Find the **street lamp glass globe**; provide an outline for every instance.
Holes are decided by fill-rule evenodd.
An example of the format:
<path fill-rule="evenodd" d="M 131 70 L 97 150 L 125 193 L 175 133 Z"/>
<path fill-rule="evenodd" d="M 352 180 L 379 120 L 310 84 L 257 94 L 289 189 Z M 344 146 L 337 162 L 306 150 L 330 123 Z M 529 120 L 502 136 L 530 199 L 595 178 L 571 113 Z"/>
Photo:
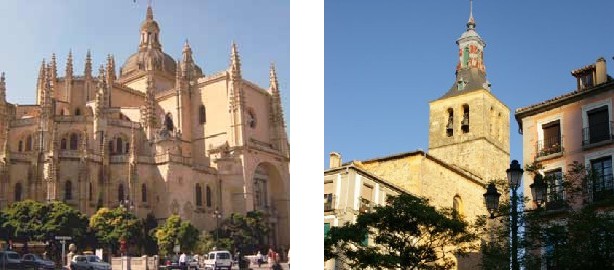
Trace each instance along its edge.
<path fill-rule="evenodd" d="M 487 209 L 491 215 L 492 217 L 494 212 L 498 209 L 500 193 L 498 192 L 494 183 L 490 183 L 487 188 L 487 192 L 484 195 L 486 205 Z"/>
<path fill-rule="evenodd" d="M 534 179 L 534 183 L 531 184 L 530 187 L 533 199 L 535 202 L 538 208 L 545 202 L 545 197 L 547 190 L 547 184 L 543 179 L 543 177 L 539 174 L 537 174 Z"/>
<path fill-rule="evenodd" d="M 522 175 L 524 171 L 521 169 L 520 165 L 517 160 L 513 160 L 511 164 L 510 163 L 510 168 L 506 170 L 507 174 L 507 176 L 510 186 L 510 188 L 515 189 L 519 187 Z"/>

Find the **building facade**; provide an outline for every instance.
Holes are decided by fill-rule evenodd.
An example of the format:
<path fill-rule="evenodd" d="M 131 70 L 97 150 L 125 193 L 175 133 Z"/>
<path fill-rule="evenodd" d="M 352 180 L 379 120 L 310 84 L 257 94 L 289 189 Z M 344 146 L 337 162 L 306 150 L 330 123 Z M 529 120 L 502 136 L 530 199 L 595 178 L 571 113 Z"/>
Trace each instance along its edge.
<path fill-rule="evenodd" d="M 519 125 L 523 140 L 523 159 L 525 166 L 538 164 L 536 173 L 525 171 L 525 181 L 524 190 L 525 194 L 530 194 L 529 183 L 533 183 L 535 177 L 542 176 L 547 185 L 546 194 L 541 206 L 546 212 L 545 217 L 554 224 L 565 224 L 565 217 L 569 210 L 579 210 L 586 206 L 592 206 L 599 211 L 611 211 L 611 200 L 614 196 L 614 178 L 612 173 L 614 150 L 614 141 L 612 103 L 614 96 L 614 81 L 607 73 L 605 58 L 600 58 L 594 63 L 570 72 L 576 79 L 577 85 L 575 90 L 542 102 L 517 109 L 515 115 Z M 548 260 L 549 255 L 554 249 L 551 243 L 545 243 L 544 247 L 536 251 L 546 258 L 542 263 L 542 269 L 558 269 L 555 263 Z M 577 163 L 592 172 L 588 181 L 584 182 L 584 178 L 573 172 L 577 169 Z M 539 207 L 531 196 L 527 206 L 530 210 Z"/>
<path fill-rule="evenodd" d="M 90 51 L 86 54 L 84 75 L 75 75 L 73 68 L 73 55 L 68 53 L 64 76 L 58 76 L 55 54 L 41 65 L 36 88 L 36 105 L 12 104 L 6 101 L 6 86 L 4 73 L 0 80 L 0 207 L 26 199 L 41 201 L 62 200 L 89 216 L 100 207 L 116 207 L 123 203 L 141 218 L 152 212 L 160 221 L 175 213 L 203 230 L 214 230 L 216 222 L 213 214 L 216 209 L 226 218 L 231 214 L 257 210 L 265 212 L 272 229 L 269 244 L 289 247 L 289 149 L 275 67 L 270 67 L 270 86 L 264 88 L 242 78 L 240 57 L 236 44 L 231 44 L 229 69 L 206 75 L 197 64 L 187 40 L 178 61 L 162 50 L 159 24 L 154 18 L 152 7 L 148 5 L 145 18 L 140 27 L 138 50 L 118 68 L 112 55 L 95 72 Z"/>
<path fill-rule="evenodd" d="M 389 194 L 385 191 L 371 188 L 376 186 L 363 183 L 350 177 L 346 181 L 350 191 L 338 188 L 341 184 L 334 184 L 334 180 L 341 182 L 346 178 L 334 176 L 344 171 L 340 168 L 359 168 L 364 174 L 391 184 L 402 191 L 416 196 L 428 198 L 431 204 L 438 208 L 453 208 L 469 221 L 473 221 L 479 216 L 487 214 L 483 196 L 486 184 L 495 179 L 504 179 L 509 161 L 509 108 L 492 94 L 485 70 L 483 52 L 485 44 L 475 30 L 476 22 L 470 13 L 466 30 L 456 42 L 459 47 L 459 61 L 455 72 L 456 78 L 451 88 L 442 97 L 430 102 L 429 152 L 418 150 L 361 161 L 354 161 L 348 164 L 341 164 L 339 154 L 335 153 L 331 154 L 330 168 L 325 171 L 325 223 L 340 227 L 345 222 L 354 222 L 356 214 L 369 205 L 383 203 L 382 194 Z M 457 269 L 475 269 L 479 261 L 479 251 L 469 256 L 457 259 Z M 347 203 L 334 203 L 337 199 L 342 202 L 350 200 L 349 208 Z"/>
<path fill-rule="evenodd" d="M 614 83 L 607 74 L 605 58 L 599 58 L 595 63 L 572 71 L 572 75 L 577 78 L 577 89 L 571 92 L 530 106 L 517 109 L 515 116 L 519 124 L 523 139 L 523 159 L 526 166 L 536 163 L 541 164 L 538 173 L 548 178 L 548 194 L 545 205 L 547 209 L 552 210 L 563 207 L 566 195 L 563 187 L 566 180 L 563 176 L 574 162 L 582 164 L 587 168 L 595 169 L 599 173 L 597 181 L 586 187 L 585 196 L 579 197 L 568 206 L 575 208 L 581 207 L 587 203 L 597 202 L 614 195 L 614 184 L 612 178 L 612 155 L 614 154 L 612 100 L 614 96 Z M 530 194 L 529 184 L 524 186 L 525 194 Z M 525 172 L 526 179 L 533 179 L 529 172 Z M 535 203 L 530 203 L 529 207 L 536 207 Z"/>

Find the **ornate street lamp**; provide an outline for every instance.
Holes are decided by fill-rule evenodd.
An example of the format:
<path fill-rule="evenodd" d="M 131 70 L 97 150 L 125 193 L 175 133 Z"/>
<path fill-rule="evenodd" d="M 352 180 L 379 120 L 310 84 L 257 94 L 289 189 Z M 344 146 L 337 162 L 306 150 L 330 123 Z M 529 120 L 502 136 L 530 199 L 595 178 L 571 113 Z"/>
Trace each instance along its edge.
<path fill-rule="evenodd" d="M 510 163 L 510 168 L 506 170 L 507 174 L 508 182 L 509 180 L 510 187 L 513 190 L 517 189 L 520 185 L 521 179 L 524 171 L 521 169 L 520 165 L 517 160 L 513 160 L 511 164 Z"/>
<path fill-rule="evenodd" d="M 546 200 L 545 196 L 547 193 L 547 185 L 546 181 L 544 181 L 542 176 L 539 174 L 537 174 L 534 179 L 534 183 L 531 184 L 530 187 L 533 199 L 536 204 L 539 209 Z"/>
<path fill-rule="evenodd" d="M 494 213 L 495 213 L 498 208 L 499 203 L 499 199 L 501 195 L 497 190 L 495 185 L 494 183 L 490 183 L 487 188 L 487 192 L 484 195 L 486 205 L 487 209 L 490 214 L 491 219 L 495 217 Z"/>
<path fill-rule="evenodd" d="M 216 251 L 219 245 L 218 241 L 219 239 L 219 220 L 222 216 L 221 210 L 220 212 L 216 206 L 216 210 L 214 212 L 214 216 L 216 219 L 216 249 L 215 247 Z"/>

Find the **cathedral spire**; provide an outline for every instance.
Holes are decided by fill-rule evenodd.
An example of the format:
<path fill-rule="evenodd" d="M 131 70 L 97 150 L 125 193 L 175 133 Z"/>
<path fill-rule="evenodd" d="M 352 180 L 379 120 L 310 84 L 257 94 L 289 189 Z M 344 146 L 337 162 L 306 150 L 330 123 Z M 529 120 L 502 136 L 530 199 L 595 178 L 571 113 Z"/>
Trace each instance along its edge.
<path fill-rule="evenodd" d="M 2 102 L 4 103 L 6 99 L 6 87 L 5 78 L 5 74 L 6 73 L 2 72 L 0 74 L 0 102 Z"/>
<path fill-rule="evenodd" d="M 272 93 L 276 91 L 278 91 L 278 81 L 276 73 L 276 71 L 274 63 L 271 63 L 270 68 L 270 84 L 269 88 L 270 88 Z"/>
<path fill-rule="evenodd" d="M 159 37 L 160 29 L 157 22 L 154 20 L 153 11 L 151 5 L 152 4 L 148 4 L 145 21 L 142 22 L 141 27 L 139 51 L 144 51 L 150 48 L 161 50 L 161 45 L 159 41 Z"/>
<path fill-rule="evenodd" d="M 53 52 L 50 64 L 51 78 L 51 79 L 54 84 L 57 78 L 57 69 L 56 56 Z"/>
<path fill-rule="evenodd" d="M 92 64 L 91 53 L 89 49 L 87 51 L 85 63 L 84 74 L 87 79 L 91 79 L 92 77 Z"/>
<path fill-rule="evenodd" d="M 108 54 L 107 59 L 106 73 L 107 83 L 110 87 L 112 85 L 116 78 L 115 69 L 115 65 L 114 56 L 110 54 Z"/>
<path fill-rule="evenodd" d="M 231 68 L 230 66 L 231 76 L 234 78 L 240 78 L 241 76 L 241 67 L 239 54 L 238 52 L 236 43 L 233 40 L 231 47 Z"/>
<path fill-rule="evenodd" d="M 72 50 L 69 50 L 68 57 L 67 56 L 66 71 L 66 77 L 68 78 L 72 78 L 73 76 L 73 61 Z"/>

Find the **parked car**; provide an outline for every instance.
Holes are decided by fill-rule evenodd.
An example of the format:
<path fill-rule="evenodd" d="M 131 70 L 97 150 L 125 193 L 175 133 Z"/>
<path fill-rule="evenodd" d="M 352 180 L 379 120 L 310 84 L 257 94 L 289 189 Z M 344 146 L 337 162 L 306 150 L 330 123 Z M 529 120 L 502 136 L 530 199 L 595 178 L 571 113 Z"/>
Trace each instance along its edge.
<path fill-rule="evenodd" d="M 188 270 L 199 270 L 200 268 L 200 266 L 198 260 L 194 257 L 188 257 L 187 262 L 188 260 Z"/>
<path fill-rule="evenodd" d="M 17 270 L 24 269 L 20 255 L 16 252 L 10 251 L 0 251 L 0 269 L 7 270 Z"/>
<path fill-rule="evenodd" d="M 211 251 L 213 252 L 209 252 L 205 261 L 205 269 L 210 269 L 214 270 L 221 269 L 226 269 L 230 270 L 232 268 L 233 262 L 231 253 L 228 251 Z"/>
<path fill-rule="evenodd" d="M 55 268 L 55 262 L 54 262 L 50 260 L 45 260 L 43 259 L 39 256 L 35 254 L 26 254 L 22 256 L 22 264 L 23 264 L 25 268 L 31 268 L 36 270 L 43 269 L 47 269 L 54 270 Z"/>
<path fill-rule="evenodd" d="M 163 259 L 160 260 L 159 270 L 188 270 L 187 266 L 181 266 L 179 263 L 177 255 L 172 257 Z"/>
<path fill-rule="evenodd" d="M 98 256 L 94 255 L 75 255 L 72 259 L 70 265 L 72 270 L 111 270 L 111 265 L 101 260 Z"/>

